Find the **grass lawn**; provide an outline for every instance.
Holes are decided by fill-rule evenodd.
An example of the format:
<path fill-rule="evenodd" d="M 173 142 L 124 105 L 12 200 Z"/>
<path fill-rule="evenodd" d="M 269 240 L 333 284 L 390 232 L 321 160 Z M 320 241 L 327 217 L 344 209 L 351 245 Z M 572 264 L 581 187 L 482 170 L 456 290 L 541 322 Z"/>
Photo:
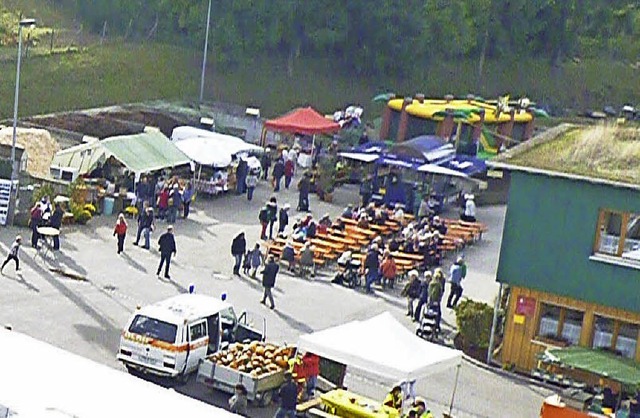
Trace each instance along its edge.
<path fill-rule="evenodd" d="M 600 108 L 606 103 L 618 106 L 626 102 L 635 103 L 640 93 L 640 73 L 621 63 L 585 61 L 579 64 L 570 63 L 552 78 L 547 63 L 540 61 L 521 63 L 488 62 L 483 87 L 478 87 L 475 78 L 475 62 L 439 63 L 423 68 L 417 68 L 411 79 L 398 79 L 392 74 L 366 78 L 339 69 L 334 63 L 320 60 L 298 60 L 292 78 L 287 77 L 285 63 L 274 58 L 258 59 L 228 68 L 216 67 L 215 57 L 211 57 L 206 80 L 205 99 L 260 107 L 263 115 L 269 117 L 283 113 L 296 106 L 309 104 L 324 112 L 330 112 L 349 104 L 365 105 L 365 118 L 373 119 L 381 114 L 382 105 L 370 103 L 376 93 L 391 91 L 407 94 L 422 92 L 429 97 L 441 97 L 449 92 L 464 97 L 469 91 L 490 99 L 509 92 L 515 98 L 525 93 L 535 101 L 573 109 Z M 91 46 L 78 53 L 39 56 L 35 54 L 23 61 L 20 108 L 21 116 L 157 99 L 196 101 L 199 91 L 201 52 L 183 47 L 156 43 L 130 44 L 115 41 L 109 44 Z M 15 48 L 0 50 L 0 119 L 11 118 L 15 80 Z"/>

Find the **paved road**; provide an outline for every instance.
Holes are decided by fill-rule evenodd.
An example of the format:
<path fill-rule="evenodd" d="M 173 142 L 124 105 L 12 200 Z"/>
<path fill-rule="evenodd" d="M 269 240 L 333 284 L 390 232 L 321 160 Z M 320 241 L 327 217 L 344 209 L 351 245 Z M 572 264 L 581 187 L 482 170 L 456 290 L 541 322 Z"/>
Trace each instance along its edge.
<path fill-rule="evenodd" d="M 305 280 L 281 274 L 275 290 L 277 310 L 272 311 L 259 304 L 262 289 L 256 280 L 231 278 L 230 240 L 240 230 L 246 230 L 249 244 L 258 239 L 257 215 L 260 206 L 271 194 L 261 182 L 253 202 L 234 195 L 197 200 L 192 218 L 178 221 L 175 227 L 178 252 L 171 269 L 172 281 L 161 280 L 154 276 L 159 257 L 156 249 L 148 251 L 132 246 L 132 236 L 127 237 L 125 254 L 118 256 L 112 230 L 114 217 L 96 217 L 86 226 L 76 226 L 65 229 L 58 261 L 64 267 L 86 275 L 88 281 L 78 281 L 51 273 L 42 259 L 30 248 L 24 248 L 20 258 L 24 264 L 22 277 L 15 275 L 11 266 L 0 280 L 0 323 L 11 323 L 16 330 L 115 368 L 122 369 L 115 359 L 121 329 L 136 306 L 157 301 L 184 291 L 193 283 L 198 293 L 217 295 L 225 293 L 239 311 L 246 310 L 267 318 L 269 340 L 294 344 L 300 334 L 329 327 L 354 319 L 365 319 L 384 311 L 389 311 L 409 327 L 414 327 L 405 316 L 405 302 L 397 293 L 369 296 L 331 284 L 328 276 Z M 519 417 L 537 416 L 542 399 L 547 392 L 463 363 L 454 408 L 454 416 Z M 464 251 L 470 268 L 465 289 L 466 295 L 492 303 L 497 288 L 494 280 L 505 207 L 479 208 L 479 218 L 490 226 L 483 240 Z M 440 412 L 448 408 L 455 375 L 455 370 L 433 376 L 419 385 L 419 391 L 429 402 L 432 409 Z M 346 203 L 357 200 L 357 188 L 348 186 L 336 191 L 334 205 L 317 202 L 313 196 L 311 204 L 316 215 L 329 214 L 336 215 Z M 178 390 L 205 401 L 224 406 L 228 397 L 220 393 L 212 393 L 192 382 Z M 346 384 L 354 390 L 378 397 L 383 396 L 386 386 L 349 375 Z M 28 239 L 28 231 L 11 228 L 0 229 L 0 248 L 6 251 L 16 233 L 21 232 Z M 288 202 L 295 208 L 298 199 L 293 191 L 282 191 L 277 196 L 280 204 Z M 264 417 L 273 415 L 273 408 L 251 410 L 251 416 Z M 445 311 L 444 320 L 450 324 L 455 323 L 452 314 Z"/>

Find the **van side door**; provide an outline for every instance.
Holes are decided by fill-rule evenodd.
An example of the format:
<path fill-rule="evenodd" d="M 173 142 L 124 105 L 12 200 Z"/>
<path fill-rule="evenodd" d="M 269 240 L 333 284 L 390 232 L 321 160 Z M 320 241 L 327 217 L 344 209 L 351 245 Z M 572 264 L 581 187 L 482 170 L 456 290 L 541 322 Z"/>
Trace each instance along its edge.
<path fill-rule="evenodd" d="M 200 360 L 206 357 L 208 347 L 209 337 L 207 330 L 207 322 L 205 318 L 189 324 L 188 333 L 188 342 L 189 346 L 188 350 L 187 373 L 197 369 Z"/>

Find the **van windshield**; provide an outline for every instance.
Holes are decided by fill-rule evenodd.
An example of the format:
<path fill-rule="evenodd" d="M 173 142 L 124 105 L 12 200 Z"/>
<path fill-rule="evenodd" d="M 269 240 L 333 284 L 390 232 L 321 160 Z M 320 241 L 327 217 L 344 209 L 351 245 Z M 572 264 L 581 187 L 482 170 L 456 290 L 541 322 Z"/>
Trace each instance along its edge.
<path fill-rule="evenodd" d="M 145 336 L 162 341 L 170 343 L 175 343 L 177 330 L 177 325 L 172 324 L 142 315 L 138 315 L 137 314 L 128 330 L 129 332 Z"/>

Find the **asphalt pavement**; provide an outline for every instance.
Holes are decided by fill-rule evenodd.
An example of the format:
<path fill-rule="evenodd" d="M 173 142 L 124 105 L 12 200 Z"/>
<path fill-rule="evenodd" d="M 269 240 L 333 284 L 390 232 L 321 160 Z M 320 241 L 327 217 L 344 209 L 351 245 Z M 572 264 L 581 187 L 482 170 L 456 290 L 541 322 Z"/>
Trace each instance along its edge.
<path fill-rule="evenodd" d="M 22 275 L 16 275 L 10 263 L 0 279 L 0 324 L 10 324 L 16 330 L 114 368 L 125 370 L 115 359 L 121 330 L 136 306 L 155 302 L 186 291 L 191 283 L 198 293 L 220 296 L 225 293 L 238 312 L 247 311 L 255 318 L 266 318 L 267 339 L 280 343 L 295 343 L 299 335 L 337 325 L 355 319 L 365 319 L 387 310 L 413 331 L 415 325 L 405 316 L 406 304 L 397 291 L 389 293 L 377 292 L 373 296 L 331 284 L 331 270 L 314 278 L 300 279 L 284 273 L 279 275 L 274 292 L 277 307 L 273 311 L 260 304 L 262 289 L 258 280 L 232 277 L 231 239 L 241 230 L 246 231 L 248 246 L 259 241 L 258 210 L 271 195 L 277 196 L 279 206 L 287 202 L 292 205 L 291 224 L 296 216 L 297 192 L 292 189 L 273 194 L 265 182 L 261 182 L 251 203 L 243 196 L 229 194 L 213 198 L 198 196 L 190 217 L 175 223 L 177 255 L 172 261 L 171 280 L 158 279 L 155 274 L 159 260 L 156 241 L 167 225 L 160 221 L 152 238 L 152 250 L 132 246 L 136 225 L 131 219 L 123 255 L 116 255 L 116 239 L 112 236 L 115 216 L 97 216 L 86 225 L 63 227 L 62 248 L 52 264 L 28 246 L 29 230 L 11 227 L 0 229 L 0 249 L 7 251 L 17 232 L 25 236 L 25 245 L 21 251 Z M 457 417 L 534 417 L 538 415 L 542 400 L 550 392 L 514 378 L 507 378 L 464 361 L 461 368 L 452 413 Z M 464 296 L 492 303 L 497 292 L 495 278 L 505 207 L 478 208 L 478 218 L 490 227 L 482 240 L 463 250 L 469 269 Z M 449 409 L 456 371 L 452 370 L 434 375 L 418 385 L 418 391 L 428 402 L 431 409 L 439 414 Z M 332 204 L 317 201 L 316 195 L 311 197 L 311 209 L 316 217 L 327 213 L 336 217 L 347 203 L 358 201 L 358 188 L 352 185 L 337 189 Z M 391 382 L 374 382 L 349 373 L 346 383 L 348 388 L 381 399 Z M 225 407 L 228 395 L 210 391 L 192 381 L 176 390 L 210 403 Z M 250 415 L 257 417 L 273 416 L 274 408 L 251 408 Z M 85 278 L 81 281 L 49 270 L 50 265 L 73 272 Z M 455 324 L 454 314 L 444 309 L 443 318 L 450 332 Z"/>

